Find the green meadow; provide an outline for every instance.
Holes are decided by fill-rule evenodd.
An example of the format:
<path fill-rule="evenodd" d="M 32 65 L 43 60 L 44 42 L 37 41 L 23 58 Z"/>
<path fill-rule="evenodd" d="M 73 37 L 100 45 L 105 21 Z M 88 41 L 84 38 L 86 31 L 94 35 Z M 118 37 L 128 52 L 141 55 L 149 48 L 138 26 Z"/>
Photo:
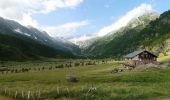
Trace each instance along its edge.
<path fill-rule="evenodd" d="M 118 63 L 111 62 L 103 64 L 100 62 L 94 65 L 74 66 L 66 68 L 67 67 L 61 68 L 54 68 L 58 63 L 70 62 L 70 60 L 47 60 L 49 61 L 12 62 L 1 62 L 1 66 L 17 67 L 15 68 L 25 67 L 38 68 L 43 66 L 46 68 L 52 66 L 53 68 L 52 70 L 47 69 L 38 71 L 36 70 L 32 70 L 28 72 L 20 73 L 14 73 L 0 74 L 0 92 L 2 97 L 10 97 L 4 99 L 9 100 L 28 100 L 26 99 L 33 100 L 90 100 L 136 100 L 140 99 L 145 100 L 151 100 L 170 99 L 170 67 L 158 70 L 151 69 L 146 71 L 139 70 L 125 71 L 127 72 L 111 73 L 111 72 L 115 67 L 122 66 Z M 68 82 L 65 77 L 69 75 L 73 75 L 78 78 L 78 82 Z M 81 61 L 77 60 L 75 61 Z"/>

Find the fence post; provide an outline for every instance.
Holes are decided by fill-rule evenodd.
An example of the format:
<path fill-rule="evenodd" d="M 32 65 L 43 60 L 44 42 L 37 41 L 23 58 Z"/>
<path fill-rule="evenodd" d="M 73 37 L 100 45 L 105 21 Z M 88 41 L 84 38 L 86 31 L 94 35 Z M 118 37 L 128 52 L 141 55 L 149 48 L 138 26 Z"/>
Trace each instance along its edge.
<path fill-rule="evenodd" d="M 67 92 L 70 99 L 69 89 L 67 87 Z"/>
<path fill-rule="evenodd" d="M 30 95 L 31 91 L 28 91 L 28 93 L 27 100 L 31 99 L 30 98 Z"/>
<path fill-rule="evenodd" d="M 57 87 L 57 92 L 59 95 L 59 87 Z"/>
<path fill-rule="evenodd" d="M 69 95 L 69 89 L 67 87 L 67 91 Z"/>
<path fill-rule="evenodd" d="M 15 99 L 17 96 L 18 92 L 16 90 L 15 95 Z"/>

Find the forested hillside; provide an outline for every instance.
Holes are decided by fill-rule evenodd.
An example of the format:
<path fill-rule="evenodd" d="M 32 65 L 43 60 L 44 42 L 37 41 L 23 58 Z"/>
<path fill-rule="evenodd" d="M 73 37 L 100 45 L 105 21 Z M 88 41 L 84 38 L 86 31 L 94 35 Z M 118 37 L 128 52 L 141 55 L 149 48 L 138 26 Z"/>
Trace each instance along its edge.
<path fill-rule="evenodd" d="M 39 59 L 41 57 L 50 57 L 63 58 L 72 57 L 74 56 L 70 53 L 65 52 L 58 50 L 54 49 L 56 48 L 49 47 L 45 45 L 38 43 L 38 42 L 26 37 L 22 36 L 23 35 L 13 36 L 2 34 L 0 34 L 0 60 L 18 60 L 35 59 Z"/>
<path fill-rule="evenodd" d="M 76 53 L 74 52 L 77 52 L 77 55 L 80 51 L 80 49 L 76 46 L 68 41 L 57 38 L 55 38 L 55 39 L 49 36 L 48 33 L 45 32 L 37 29 L 30 26 L 26 27 L 12 20 L 5 19 L 1 17 L 0 18 L 0 60 L 24 60 L 39 59 L 44 57 L 63 58 L 70 58 L 75 57 Z"/>
<path fill-rule="evenodd" d="M 168 40 L 170 37 L 170 11 L 164 12 L 166 13 L 161 14 L 159 19 L 157 14 L 153 13 L 146 14 L 137 18 L 137 19 L 132 20 L 127 26 L 121 29 L 115 33 L 111 33 L 108 35 L 99 39 L 99 40 L 90 45 L 85 51 L 87 54 L 93 57 L 98 57 L 102 58 L 107 57 L 121 58 L 126 54 L 136 50 L 142 49 L 146 49 L 151 51 L 157 54 L 162 53 L 167 54 L 169 51 L 170 44 L 169 46 L 170 41 Z"/>

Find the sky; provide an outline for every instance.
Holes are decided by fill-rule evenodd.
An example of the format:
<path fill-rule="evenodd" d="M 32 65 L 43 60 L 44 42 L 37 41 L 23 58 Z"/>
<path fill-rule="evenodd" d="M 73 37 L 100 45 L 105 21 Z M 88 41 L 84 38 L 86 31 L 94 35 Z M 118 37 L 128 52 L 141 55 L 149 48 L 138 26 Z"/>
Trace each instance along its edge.
<path fill-rule="evenodd" d="M 30 25 L 37 28 L 41 30 L 47 31 L 50 36 L 55 37 L 59 37 L 73 42 L 90 39 L 97 36 L 103 36 L 112 31 L 115 31 L 122 27 L 127 25 L 128 22 L 132 19 L 142 15 L 143 14 L 147 12 L 153 12 L 153 11 L 161 14 L 162 13 L 170 9 L 170 0 L 0 0 L 0 16 L 5 18 L 14 20 L 20 23 L 25 26 Z"/>

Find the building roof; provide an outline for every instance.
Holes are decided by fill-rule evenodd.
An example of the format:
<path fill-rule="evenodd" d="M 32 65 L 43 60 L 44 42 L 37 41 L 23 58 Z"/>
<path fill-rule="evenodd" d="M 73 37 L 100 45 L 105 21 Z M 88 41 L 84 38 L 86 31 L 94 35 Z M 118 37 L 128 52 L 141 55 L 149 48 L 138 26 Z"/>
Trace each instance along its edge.
<path fill-rule="evenodd" d="M 138 50 L 140 51 L 135 51 L 125 56 L 125 58 L 132 58 L 140 54 L 141 53 L 146 51 L 147 52 L 151 54 L 156 57 L 157 57 L 157 56 L 145 50 Z"/>
<path fill-rule="evenodd" d="M 129 54 L 124 57 L 126 58 L 132 58 L 141 53 L 145 51 L 143 50 L 138 50 L 140 51 L 135 51 L 131 53 L 129 53 Z"/>

